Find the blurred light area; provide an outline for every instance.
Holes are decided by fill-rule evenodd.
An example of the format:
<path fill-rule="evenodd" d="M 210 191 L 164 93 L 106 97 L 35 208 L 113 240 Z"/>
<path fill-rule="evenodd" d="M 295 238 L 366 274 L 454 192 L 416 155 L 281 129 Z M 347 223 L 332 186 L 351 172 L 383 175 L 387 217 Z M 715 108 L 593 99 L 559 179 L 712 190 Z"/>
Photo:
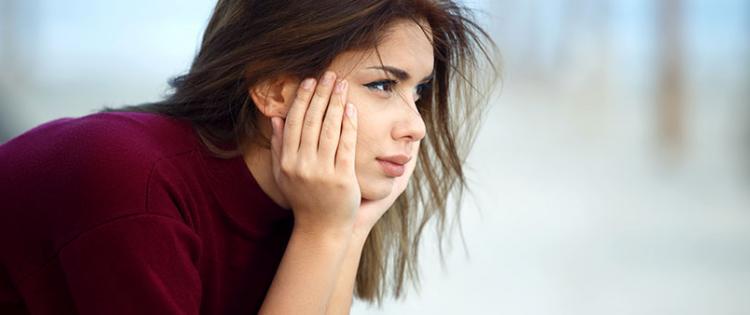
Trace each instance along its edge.
<path fill-rule="evenodd" d="M 458 236 L 444 266 L 439 265 L 432 236 L 423 248 L 422 293 L 410 292 L 405 301 L 388 301 L 381 311 L 355 301 L 354 314 L 750 314 L 750 88 L 750 1 L 730 0 L 577 0 L 465 1 L 480 10 L 478 17 L 497 42 L 503 55 L 504 78 L 469 160 L 467 175 L 473 192 L 464 205 L 462 221 L 468 259 Z M 106 105 L 132 104 L 159 99 L 167 87 L 166 79 L 187 70 L 213 5 L 212 1 L 103 1 L 0 0 L 0 131 L 4 140 L 51 118 L 83 115 Z"/>
<path fill-rule="evenodd" d="M 76 116 L 89 113 L 105 105 L 114 106 L 158 100 L 168 88 L 167 79 L 188 70 L 213 6 L 212 1 L 121 1 L 101 1 L 1 0 L 0 5 L 0 70 L 0 105 L 3 140 L 38 123 L 63 116 Z"/>

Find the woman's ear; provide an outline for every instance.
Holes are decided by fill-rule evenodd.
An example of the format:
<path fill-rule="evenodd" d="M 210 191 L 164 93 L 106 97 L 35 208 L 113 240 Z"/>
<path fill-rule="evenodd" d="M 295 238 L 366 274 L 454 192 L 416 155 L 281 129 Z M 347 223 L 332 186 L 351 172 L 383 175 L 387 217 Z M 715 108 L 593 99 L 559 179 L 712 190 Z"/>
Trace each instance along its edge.
<path fill-rule="evenodd" d="M 300 82 L 292 77 L 286 76 L 272 80 L 266 80 L 258 83 L 250 87 L 248 92 L 259 112 L 268 117 L 278 117 L 285 118 L 290 107 L 293 101 L 296 96 L 296 92 Z"/>

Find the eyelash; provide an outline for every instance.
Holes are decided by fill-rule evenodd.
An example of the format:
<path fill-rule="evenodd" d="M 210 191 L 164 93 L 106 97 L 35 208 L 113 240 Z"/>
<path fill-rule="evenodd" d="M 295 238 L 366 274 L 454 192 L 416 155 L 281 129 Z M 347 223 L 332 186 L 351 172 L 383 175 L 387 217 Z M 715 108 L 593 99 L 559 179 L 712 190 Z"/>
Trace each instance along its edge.
<path fill-rule="evenodd" d="M 369 83 L 363 85 L 372 90 L 380 92 L 385 92 L 389 93 L 392 92 L 394 86 L 400 83 L 396 80 L 389 79 L 387 80 L 382 80 L 376 81 Z M 422 83 L 417 86 L 417 93 L 420 98 L 424 90 L 431 88 L 432 80 Z M 379 86 L 383 86 L 383 89 L 376 88 Z"/>

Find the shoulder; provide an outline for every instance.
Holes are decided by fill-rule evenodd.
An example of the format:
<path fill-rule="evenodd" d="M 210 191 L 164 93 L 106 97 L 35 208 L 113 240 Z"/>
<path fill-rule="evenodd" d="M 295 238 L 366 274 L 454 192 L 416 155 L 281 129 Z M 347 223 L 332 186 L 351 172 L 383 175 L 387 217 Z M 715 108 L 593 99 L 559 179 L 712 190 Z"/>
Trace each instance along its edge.
<path fill-rule="evenodd" d="M 155 153 L 171 154 L 176 150 L 192 149 L 193 142 L 187 140 L 186 136 L 193 132 L 188 123 L 177 119 L 158 114 L 148 113 L 120 112 L 110 112 L 93 114 L 77 118 L 61 118 L 44 123 L 23 133 L 0 146 L 0 154 L 8 155 L 7 151 L 12 150 L 14 155 L 23 154 L 43 153 L 58 150 L 70 150 L 74 149 L 92 153 L 106 153 L 115 150 L 124 152 Z"/>
<path fill-rule="evenodd" d="M 8 215 L 12 221 L 33 225 L 49 225 L 51 229 L 61 228 L 68 231 L 84 229 L 108 220 L 139 213 L 157 212 L 161 215 L 179 218 L 178 209 L 147 209 L 149 190 L 160 189 L 149 184 L 161 162 L 197 149 L 196 139 L 188 123 L 156 114 L 122 112 L 118 113 L 99 113 L 77 118 L 62 118 L 37 126 L 0 146 L 0 189 L 9 193 L 0 200 L 8 209 L 0 217 Z"/>
<path fill-rule="evenodd" d="M 15 167 L 39 167 L 49 171 L 50 175 L 55 174 L 55 170 L 70 168 L 76 169 L 85 168 L 91 171 L 115 171 L 123 168 L 132 171 L 139 168 L 146 168 L 159 159 L 195 149 L 195 142 L 192 136 L 192 130 L 187 123 L 162 115 L 146 113 L 118 112 L 114 113 L 99 113 L 77 118 L 62 118 L 42 124 L 12 139 L 0 146 L 0 158 L 11 170 Z"/>

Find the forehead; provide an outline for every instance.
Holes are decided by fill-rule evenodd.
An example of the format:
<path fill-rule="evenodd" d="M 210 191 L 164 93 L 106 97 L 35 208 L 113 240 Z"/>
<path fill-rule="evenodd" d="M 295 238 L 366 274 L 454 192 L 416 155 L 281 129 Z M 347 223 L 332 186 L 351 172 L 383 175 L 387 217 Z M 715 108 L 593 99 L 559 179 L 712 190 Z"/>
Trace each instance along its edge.
<path fill-rule="evenodd" d="M 334 71 L 341 71 L 345 73 L 354 72 L 370 66 L 379 66 L 381 61 L 385 65 L 403 69 L 416 78 L 422 78 L 433 71 L 433 48 L 429 38 L 429 27 L 424 26 L 424 30 L 412 21 L 396 21 L 387 30 L 377 49 L 371 49 L 364 51 L 342 53 L 332 64 Z"/>

